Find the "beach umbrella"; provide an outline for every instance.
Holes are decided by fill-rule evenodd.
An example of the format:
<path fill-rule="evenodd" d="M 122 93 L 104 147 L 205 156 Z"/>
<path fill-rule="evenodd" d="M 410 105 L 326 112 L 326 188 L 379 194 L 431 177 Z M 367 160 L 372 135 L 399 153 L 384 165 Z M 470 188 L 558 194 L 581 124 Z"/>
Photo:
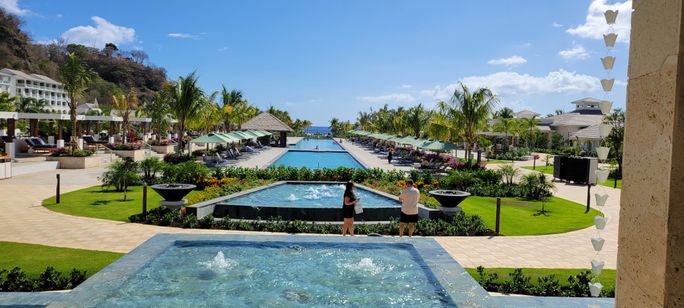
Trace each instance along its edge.
<path fill-rule="evenodd" d="M 221 136 L 229 140 L 231 141 L 229 142 L 238 142 L 242 139 L 236 137 L 236 136 L 229 135 L 228 133 L 216 133 L 216 134 Z"/>
<path fill-rule="evenodd" d="M 246 135 L 252 136 L 252 138 L 258 138 L 262 136 L 262 135 L 259 134 L 254 131 L 250 130 L 245 130 L 247 131 L 242 131 L 242 133 L 244 133 Z"/>
<path fill-rule="evenodd" d="M 404 144 L 408 144 L 414 146 L 415 146 L 419 145 L 423 143 L 423 141 L 419 141 L 419 140 L 411 136 L 407 136 L 396 141 L 397 143 Z"/>
<path fill-rule="evenodd" d="M 209 135 L 204 135 L 194 139 L 189 142 L 194 143 L 215 143 L 213 144 L 220 143 L 228 143 L 233 142 L 232 140 L 223 136 L 219 134 L 207 134 Z"/>
<path fill-rule="evenodd" d="M 427 150 L 434 151 L 445 152 L 458 149 L 456 147 L 456 146 L 451 143 L 447 142 L 433 141 L 435 142 L 425 142 L 418 147 Z"/>
<path fill-rule="evenodd" d="M 253 136 L 245 134 L 242 132 L 238 131 L 234 131 L 227 134 L 226 135 L 239 140 L 242 140 L 254 138 Z"/>

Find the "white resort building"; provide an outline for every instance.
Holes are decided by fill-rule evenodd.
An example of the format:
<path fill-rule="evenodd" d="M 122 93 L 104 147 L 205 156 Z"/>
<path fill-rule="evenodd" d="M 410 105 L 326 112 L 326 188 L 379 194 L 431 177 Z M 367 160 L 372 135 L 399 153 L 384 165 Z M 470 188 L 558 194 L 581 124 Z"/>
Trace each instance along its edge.
<path fill-rule="evenodd" d="M 46 76 L 38 74 L 31 74 L 16 70 L 5 68 L 0 70 L 0 92 L 8 92 L 11 96 L 26 97 L 30 97 L 39 100 L 44 100 L 46 103 L 46 112 L 60 113 L 65 114 L 69 112 L 68 101 L 68 97 L 61 83 L 54 80 Z"/>
<path fill-rule="evenodd" d="M 601 100 L 588 97 L 572 102 L 577 107 L 573 111 L 549 117 L 542 119 L 538 126 L 543 132 L 558 133 L 566 140 L 570 140 L 577 145 L 584 146 L 586 150 L 594 150 L 600 140 L 598 126 L 602 123 L 604 115 L 599 106 Z"/>

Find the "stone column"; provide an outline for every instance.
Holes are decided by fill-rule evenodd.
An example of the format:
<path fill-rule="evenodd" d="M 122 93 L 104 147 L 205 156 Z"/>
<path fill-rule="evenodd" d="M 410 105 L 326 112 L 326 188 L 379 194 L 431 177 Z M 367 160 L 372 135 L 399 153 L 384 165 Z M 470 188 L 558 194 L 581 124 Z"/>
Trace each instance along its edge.
<path fill-rule="evenodd" d="M 633 5 L 629 67 L 629 77 L 624 152 L 624 168 L 619 230 L 618 273 L 616 303 L 617 307 L 684 307 L 684 22 L 684 6 L 681 0 L 634 0 Z"/>

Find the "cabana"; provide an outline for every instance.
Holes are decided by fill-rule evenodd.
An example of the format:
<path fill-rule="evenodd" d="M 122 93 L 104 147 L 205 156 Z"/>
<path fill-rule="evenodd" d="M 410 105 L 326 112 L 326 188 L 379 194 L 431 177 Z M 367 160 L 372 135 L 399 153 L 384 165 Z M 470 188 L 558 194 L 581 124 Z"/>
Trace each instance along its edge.
<path fill-rule="evenodd" d="M 248 121 L 241 126 L 242 129 L 249 130 L 262 130 L 270 132 L 277 132 L 280 134 L 280 138 L 279 147 L 287 147 L 287 133 L 293 132 L 293 129 L 291 128 L 276 117 L 269 113 L 263 112 Z"/>

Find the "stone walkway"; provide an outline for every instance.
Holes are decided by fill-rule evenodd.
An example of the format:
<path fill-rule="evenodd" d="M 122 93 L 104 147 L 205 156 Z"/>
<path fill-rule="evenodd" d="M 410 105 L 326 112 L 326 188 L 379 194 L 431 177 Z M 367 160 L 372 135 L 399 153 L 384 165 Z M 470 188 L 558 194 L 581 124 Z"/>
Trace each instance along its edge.
<path fill-rule="evenodd" d="M 41 200 L 54 195 L 55 174 L 61 173 L 63 193 L 95 185 L 100 182 L 96 179 L 103 172 L 103 168 L 82 170 L 57 170 L 20 176 L 0 181 L 0 241 L 22 242 L 64 247 L 121 252 L 128 252 L 157 233 L 250 233 L 246 232 L 215 230 L 189 230 L 119 222 L 65 215 L 51 211 L 41 206 Z M 465 267 L 536 267 L 559 268 L 589 268 L 589 262 L 595 255 L 589 239 L 596 234 L 594 227 L 558 235 L 511 237 L 439 237 L 435 238 L 449 253 Z M 599 191 L 610 195 L 607 206 L 603 210 L 609 218 L 608 227 L 601 233 L 607 242 L 601 255 L 608 268 L 615 268 L 617 248 L 617 222 L 620 191 L 602 186 Z M 557 196 L 581 203 L 585 203 L 587 188 L 557 183 Z M 262 167 L 285 150 L 273 148 L 253 156 L 238 164 L 251 167 L 255 166 Z M 383 159 L 361 153 L 365 150 L 345 142 L 344 146 L 369 166 L 387 164 Z"/>

